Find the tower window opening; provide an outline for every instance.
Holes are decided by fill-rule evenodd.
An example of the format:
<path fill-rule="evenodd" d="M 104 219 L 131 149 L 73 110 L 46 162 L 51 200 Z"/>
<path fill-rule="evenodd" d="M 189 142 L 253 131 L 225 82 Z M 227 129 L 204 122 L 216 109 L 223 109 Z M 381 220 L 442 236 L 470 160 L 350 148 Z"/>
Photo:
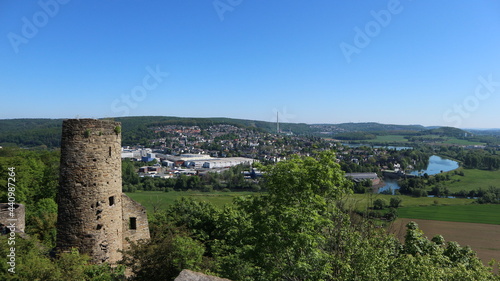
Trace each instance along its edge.
<path fill-rule="evenodd" d="M 112 155 L 112 147 L 109 147 L 109 157 L 113 156 Z"/>
<path fill-rule="evenodd" d="M 112 197 L 109 197 L 109 206 L 113 206 L 115 203 L 115 201 L 114 196 L 110 196 Z"/>
<path fill-rule="evenodd" d="M 130 220 L 129 229 L 133 230 L 137 229 L 136 218 L 137 217 L 130 217 Z"/>

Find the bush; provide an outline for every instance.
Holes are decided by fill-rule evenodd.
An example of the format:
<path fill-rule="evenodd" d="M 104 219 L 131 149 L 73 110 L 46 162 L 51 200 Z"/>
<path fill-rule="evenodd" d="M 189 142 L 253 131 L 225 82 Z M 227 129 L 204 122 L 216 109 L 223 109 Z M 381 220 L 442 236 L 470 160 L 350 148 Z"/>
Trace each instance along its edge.
<path fill-rule="evenodd" d="M 422 189 L 416 188 L 414 189 L 413 189 L 411 193 L 413 197 L 426 197 L 428 195 L 426 191 Z"/>
<path fill-rule="evenodd" d="M 139 243 L 131 242 L 131 250 L 125 251 L 123 260 L 119 263 L 126 265 L 134 273 L 137 280 L 172 280 L 184 269 L 188 268 L 191 270 L 197 271 L 202 268 L 203 260 L 203 255 L 205 248 L 201 242 L 194 240 L 185 233 L 178 233 L 171 235 L 166 235 L 147 241 L 143 241 Z"/>
<path fill-rule="evenodd" d="M 389 204 L 391 208 L 399 208 L 401 204 L 402 200 L 401 198 L 397 197 L 392 197 Z"/>
<path fill-rule="evenodd" d="M 213 191 L 213 187 L 210 185 L 204 185 L 201 190 L 203 192 L 211 192 Z"/>
<path fill-rule="evenodd" d="M 379 198 L 380 199 L 376 199 L 373 204 L 373 208 L 377 210 L 379 210 L 384 209 L 387 205 L 387 204 L 386 200 Z"/>
<path fill-rule="evenodd" d="M 394 221 L 397 217 L 398 216 L 397 211 L 396 209 L 391 207 L 389 211 L 390 212 L 387 212 L 384 216 L 384 218 L 388 220 L 389 221 Z"/>
<path fill-rule="evenodd" d="M 56 258 L 51 258 L 46 247 L 42 246 L 35 237 L 22 238 L 18 236 L 15 241 L 16 253 L 16 258 L 15 275 L 7 271 L 7 263 L 2 263 L 0 273 L 0 280 L 42 280 L 46 281 L 71 280 L 124 280 L 124 267 L 120 265 L 111 267 L 108 263 L 96 265 L 89 264 L 89 257 L 84 254 L 80 254 L 77 249 L 72 249 L 71 252 L 62 253 Z M 7 247 L 0 247 L 0 256 L 6 256 L 9 254 Z M 0 238 L 0 244 L 7 245 L 7 236 L 2 235 Z"/>

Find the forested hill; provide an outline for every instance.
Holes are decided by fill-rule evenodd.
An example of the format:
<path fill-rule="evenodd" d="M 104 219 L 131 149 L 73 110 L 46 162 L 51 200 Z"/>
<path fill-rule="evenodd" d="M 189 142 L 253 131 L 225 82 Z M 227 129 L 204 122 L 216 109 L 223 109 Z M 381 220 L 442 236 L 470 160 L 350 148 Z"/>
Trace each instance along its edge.
<path fill-rule="evenodd" d="M 276 123 L 263 121 L 228 118 L 197 118 L 169 117 L 145 116 L 143 117 L 126 117 L 114 118 L 114 120 L 121 122 L 125 130 L 128 128 L 132 129 L 144 126 L 149 127 L 155 126 L 170 125 L 198 126 L 203 129 L 204 129 L 212 125 L 225 124 L 233 125 L 239 127 L 266 132 L 276 133 Z M 310 126 L 304 123 L 280 123 L 280 131 L 291 131 L 297 134 L 307 134 L 311 132 Z"/>
<path fill-rule="evenodd" d="M 311 125 L 319 130 L 320 130 L 344 132 L 370 132 L 393 131 L 422 131 L 428 129 L 421 125 L 406 125 L 386 124 L 382 124 L 374 122 L 365 122 L 363 123 L 352 123 L 330 124 L 317 124 Z"/>
<path fill-rule="evenodd" d="M 441 135 L 441 136 L 454 137 L 463 137 L 467 135 L 471 135 L 471 133 L 463 130 L 461 129 L 450 127 L 439 127 L 441 128 L 436 128 L 428 130 L 422 131 L 422 134 Z"/>
<path fill-rule="evenodd" d="M 126 117 L 110 118 L 122 123 L 122 140 L 124 145 L 143 144 L 157 137 L 152 128 L 169 125 L 196 126 L 205 129 L 212 125 L 227 124 L 260 132 L 277 133 L 276 123 L 263 121 L 227 118 L 189 118 L 165 116 L 141 116 L 139 117 Z M 433 134 L 455 136 L 463 136 L 466 132 L 459 129 L 447 127 L 435 127 L 431 129 L 420 125 L 405 125 L 383 124 L 371 122 L 367 123 L 318 124 L 309 125 L 302 123 L 279 123 L 281 133 L 292 133 L 296 135 L 339 136 L 340 134 L 361 132 L 374 133 L 381 132 L 403 134 Z M 2 119 L 0 123 L 0 146 L 12 146 L 29 147 L 52 148 L 60 146 L 61 130 L 63 119 Z"/>
<path fill-rule="evenodd" d="M 262 121 L 227 118 L 190 118 L 159 116 L 142 116 L 138 117 L 126 117 L 110 118 L 122 123 L 122 137 L 123 143 L 128 144 L 144 143 L 148 140 L 157 137 L 151 128 L 167 125 L 198 126 L 203 129 L 212 125 L 225 124 L 233 125 L 239 127 L 262 132 L 276 133 L 277 128 L 275 123 Z M 10 146 L 52 148 L 60 146 L 61 131 L 63 119 L 2 119 L 0 122 L 0 146 Z M 292 132 L 295 134 L 311 134 L 312 131 L 309 125 L 301 123 L 280 123 L 280 131 L 285 132 Z"/>
<path fill-rule="evenodd" d="M 4 119 L 0 121 L 0 146 L 10 146 L 33 147 L 60 147 L 62 119 Z"/>

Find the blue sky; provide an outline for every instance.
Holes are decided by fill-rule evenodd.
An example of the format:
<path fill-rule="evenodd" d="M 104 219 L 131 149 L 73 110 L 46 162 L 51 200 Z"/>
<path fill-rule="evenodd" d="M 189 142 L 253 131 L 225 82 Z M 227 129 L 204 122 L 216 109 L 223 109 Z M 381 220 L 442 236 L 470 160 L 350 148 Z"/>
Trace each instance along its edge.
<path fill-rule="evenodd" d="M 217 0 L 149 1 L 42 0 L 38 1 L 0 1 L 0 118 L 39 118 L 110 117 L 151 115 L 193 117 L 226 117 L 272 121 L 279 111 L 282 121 L 311 123 L 374 122 L 400 124 L 442 125 L 466 128 L 499 128 L 500 117 L 500 2 L 491 0 L 463 1 L 400 0 L 378 1 L 305 1 Z"/>

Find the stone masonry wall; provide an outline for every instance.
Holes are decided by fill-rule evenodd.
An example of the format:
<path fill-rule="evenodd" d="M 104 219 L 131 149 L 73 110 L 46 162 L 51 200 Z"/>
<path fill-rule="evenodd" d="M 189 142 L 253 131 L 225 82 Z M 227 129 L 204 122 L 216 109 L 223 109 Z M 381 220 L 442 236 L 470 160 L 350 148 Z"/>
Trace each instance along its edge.
<path fill-rule="evenodd" d="M 129 247 L 129 243 L 126 239 L 136 242 L 140 240 L 146 240 L 150 238 L 147 214 L 146 212 L 146 208 L 142 206 L 142 205 L 131 199 L 126 195 L 122 193 L 122 201 L 123 211 L 122 215 L 123 219 L 123 249 L 128 251 Z"/>
<path fill-rule="evenodd" d="M 11 225 L 11 223 L 15 223 L 15 232 L 24 232 L 25 228 L 25 206 L 22 204 L 15 203 L 13 206 L 14 210 L 13 212 L 14 216 L 11 216 L 11 210 L 8 208 L 12 207 L 7 203 L 0 203 L 0 224 L 7 226 Z"/>
<path fill-rule="evenodd" d="M 63 122 L 61 150 L 60 185 L 58 199 L 57 247 L 59 251 L 68 251 L 73 247 L 77 247 L 80 251 L 89 255 L 95 263 L 107 262 L 114 263 L 121 259 L 122 239 L 122 196 L 121 161 L 121 126 L 119 122 L 89 119 L 71 119 Z"/>

